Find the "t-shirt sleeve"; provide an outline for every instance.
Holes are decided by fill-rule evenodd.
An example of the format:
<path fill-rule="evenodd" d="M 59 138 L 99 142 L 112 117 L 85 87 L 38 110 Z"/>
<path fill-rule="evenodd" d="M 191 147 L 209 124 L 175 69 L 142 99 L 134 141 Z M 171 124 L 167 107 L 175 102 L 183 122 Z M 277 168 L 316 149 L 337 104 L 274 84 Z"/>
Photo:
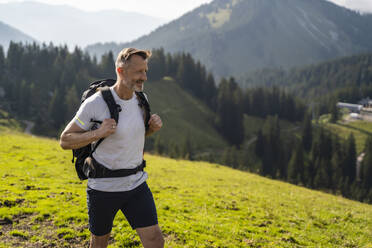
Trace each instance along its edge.
<path fill-rule="evenodd" d="M 94 108 L 94 102 L 88 101 L 86 101 L 82 103 L 79 109 L 74 118 L 75 123 L 80 127 L 85 130 L 87 131 L 88 130 L 91 128 L 93 123 L 92 124 L 91 119 L 94 119 L 93 106 Z"/>

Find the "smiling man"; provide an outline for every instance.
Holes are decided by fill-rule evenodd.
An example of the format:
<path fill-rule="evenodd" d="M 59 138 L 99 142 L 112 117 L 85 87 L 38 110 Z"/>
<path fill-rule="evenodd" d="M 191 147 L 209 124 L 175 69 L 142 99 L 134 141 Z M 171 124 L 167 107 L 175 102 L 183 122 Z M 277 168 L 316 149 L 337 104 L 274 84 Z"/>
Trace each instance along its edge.
<path fill-rule="evenodd" d="M 144 114 L 139 105 L 140 101 L 135 93 L 143 90 L 144 84 L 147 79 L 147 60 L 151 55 L 151 51 L 126 48 L 120 52 L 115 63 L 117 78 L 116 82 L 110 89 L 116 104 L 120 105 L 119 121 L 110 118 L 110 112 L 104 100 L 101 92 L 96 93 L 84 101 L 73 120 L 67 126 L 61 135 L 60 144 L 63 149 L 77 149 L 104 138 L 102 142 L 92 154 L 93 162 L 102 165 L 112 171 L 126 169 L 135 169 L 141 167 L 143 160 L 143 152 L 145 137 L 159 130 L 162 126 L 162 121 L 157 114 L 151 115 L 146 131 L 144 120 Z M 122 211 L 132 228 L 136 230 L 145 248 L 153 248 L 164 247 L 164 240 L 158 224 L 156 208 L 152 194 L 146 182 L 148 175 L 143 169 L 131 175 L 123 177 L 89 178 L 87 188 L 87 200 L 89 219 L 89 228 L 91 232 L 90 248 L 107 247 L 114 219 L 118 209 Z M 92 120 L 102 120 L 102 123 L 98 129 L 91 130 L 93 125 Z"/>

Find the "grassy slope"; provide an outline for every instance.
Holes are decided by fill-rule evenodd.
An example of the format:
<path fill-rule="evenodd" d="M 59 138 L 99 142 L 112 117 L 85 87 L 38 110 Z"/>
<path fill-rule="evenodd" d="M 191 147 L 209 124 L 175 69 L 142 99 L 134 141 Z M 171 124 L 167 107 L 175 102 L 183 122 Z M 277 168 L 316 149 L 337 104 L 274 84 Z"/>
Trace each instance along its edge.
<path fill-rule="evenodd" d="M 357 153 L 360 154 L 364 149 L 365 142 L 368 136 L 368 135 L 372 135 L 372 122 L 362 121 L 352 121 L 347 123 L 339 121 L 340 122 L 334 123 L 336 124 L 329 123 L 325 123 L 326 128 L 330 130 L 332 132 L 338 135 L 342 138 L 346 140 L 350 134 L 351 133 L 353 133 L 356 143 Z"/>
<path fill-rule="evenodd" d="M 0 132 L 3 131 L 7 130 L 10 128 L 14 130 L 21 131 L 23 128 L 23 124 L 14 119 L 10 117 L 9 113 L 6 112 L 0 109 Z"/>
<path fill-rule="evenodd" d="M 223 147 L 227 144 L 212 125 L 215 117 L 213 112 L 208 109 L 205 105 L 180 88 L 173 80 L 165 78 L 164 80 L 153 82 L 147 82 L 145 90 L 148 96 L 153 114 L 154 113 L 158 113 L 161 117 L 164 125 L 159 134 L 162 139 L 170 141 L 180 145 L 188 138 L 191 144 L 197 144 L 201 149 L 210 148 L 219 148 Z"/>
<path fill-rule="evenodd" d="M 214 164 L 198 162 L 181 161 L 146 155 L 149 165 L 147 169 L 150 175 L 149 184 L 153 192 L 157 205 L 160 225 L 165 235 L 167 247 L 301 247 L 305 246 L 318 247 L 372 247 L 372 206 L 265 178 Z M 2 179 L 0 186 L 0 233 L 0 247 L 41 247 L 49 243 L 54 247 L 86 247 L 88 237 L 85 192 L 85 182 L 81 183 L 76 177 L 73 167 L 70 162 L 71 152 L 61 150 L 55 140 L 37 138 L 22 134 L 3 131 L 0 135 L 0 175 Z M 138 238 L 125 221 L 123 216 L 120 212 L 116 218 L 111 247 L 140 247 Z"/>

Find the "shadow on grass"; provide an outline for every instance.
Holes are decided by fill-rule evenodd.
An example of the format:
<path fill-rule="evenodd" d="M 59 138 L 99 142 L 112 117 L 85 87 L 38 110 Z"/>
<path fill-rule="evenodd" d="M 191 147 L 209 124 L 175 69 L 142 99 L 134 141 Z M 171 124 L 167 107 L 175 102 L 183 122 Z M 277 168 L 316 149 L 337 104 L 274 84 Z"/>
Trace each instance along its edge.
<path fill-rule="evenodd" d="M 340 123 L 335 123 L 336 125 L 344 127 L 358 131 L 367 135 L 368 135 L 372 136 L 372 132 L 367 131 L 360 128 L 355 127 Z"/>

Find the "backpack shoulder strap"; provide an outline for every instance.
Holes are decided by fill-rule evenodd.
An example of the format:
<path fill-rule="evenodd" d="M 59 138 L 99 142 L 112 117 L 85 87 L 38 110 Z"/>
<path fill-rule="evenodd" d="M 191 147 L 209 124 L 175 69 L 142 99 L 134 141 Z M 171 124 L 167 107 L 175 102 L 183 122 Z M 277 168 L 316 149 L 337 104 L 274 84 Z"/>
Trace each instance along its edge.
<path fill-rule="evenodd" d="M 111 118 L 113 118 L 118 124 L 119 117 L 119 113 L 121 110 L 120 105 L 117 105 L 116 103 L 109 87 L 104 87 L 101 91 L 103 97 L 109 109 Z"/>
<path fill-rule="evenodd" d="M 120 105 L 116 104 L 115 100 L 113 96 L 109 87 L 105 87 L 101 89 L 101 91 L 102 95 L 108 107 L 110 114 L 111 118 L 113 118 L 118 124 L 119 117 L 119 113 L 121 110 L 121 109 Z M 94 146 L 90 154 L 91 155 L 93 154 L 97 147 L 101 144 L 104 139 L 105 138 L 101 138 Z"/>
<path fill-rule="evenodd" d="M 139 99 L 139 106 L 143 109 L 144 113 L 144 117 L 145 127 L 147 131 L 149 127 L 148 122 L 150 119 L 151 115 L 151 111 L 150 106 L 147 99 L 146 95 L 142 92 L 138 92 L 136 91 L 137 98 Z"/>

